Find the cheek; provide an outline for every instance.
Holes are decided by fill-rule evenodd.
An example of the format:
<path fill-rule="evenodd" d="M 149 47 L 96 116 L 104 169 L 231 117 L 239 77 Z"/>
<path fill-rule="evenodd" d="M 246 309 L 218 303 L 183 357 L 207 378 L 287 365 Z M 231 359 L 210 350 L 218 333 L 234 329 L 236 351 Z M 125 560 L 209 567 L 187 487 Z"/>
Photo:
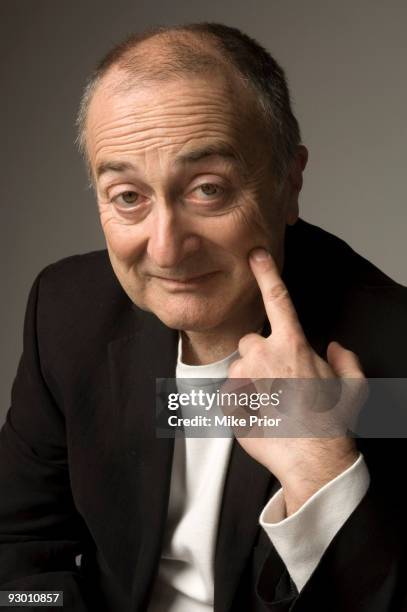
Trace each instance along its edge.
<path fill-rule="evenodd" d="M 249 207 L 236 209 L 227 219 L 225 223 L 217 228 L 217 233 L 219 244 L 222 248 L 228 251 L 238 259 L 244 259 L 247 263 L 247 257 L 250 250 L 258 246 L 263 246 L 273 251 L 278 241 L 278 237 L 281 233 L 281 229 L 266 223 L 263 217 L 258 211 L 258 207 L 253 206 Z"/>

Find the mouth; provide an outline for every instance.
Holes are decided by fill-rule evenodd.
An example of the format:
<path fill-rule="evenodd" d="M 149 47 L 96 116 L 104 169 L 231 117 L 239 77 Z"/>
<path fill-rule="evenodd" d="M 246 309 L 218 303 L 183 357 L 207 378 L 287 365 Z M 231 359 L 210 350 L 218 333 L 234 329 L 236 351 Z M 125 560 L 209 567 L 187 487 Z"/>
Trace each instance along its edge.
<path fill-rule="evenodd" d="M 191 289 L 198 288 L 212 279 L 218 272 L 211 272 L 205 274 L 187 278 L 185 277 L 181 279 L 171 278 L 158 276 L 154 276 L 163 286 L 169 289 Z"/>

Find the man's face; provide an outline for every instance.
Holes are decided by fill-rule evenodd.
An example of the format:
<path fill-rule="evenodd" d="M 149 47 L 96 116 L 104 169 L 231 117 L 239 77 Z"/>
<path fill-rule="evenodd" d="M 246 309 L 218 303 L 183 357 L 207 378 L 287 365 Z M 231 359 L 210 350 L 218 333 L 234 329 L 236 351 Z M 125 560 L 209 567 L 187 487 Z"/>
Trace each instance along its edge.
<path fill-rule="evenodd" d="M 135 304 L 154 313 L 170 328 L 197 331 L 221 329 L 223 324 L 238 321 L 259 304 L 259 290 L 248 263 L 248 252 L 256 246 L 267 246 L 281 264 L 286 210 L 273 196 L 275 190 L 270 156 L 261 122 L 250 112 L 249 95 L 220 76 L 179 79 L 148 86 L 136 86 L 125 93 L 112 95 L 112 86 L 121 75 L 107 75 L 95 94 L 90 106 L 87 123 L 87 146 L 92 171 L 96 186 L 101 222 L 113 268 L 123 288 Z"/>

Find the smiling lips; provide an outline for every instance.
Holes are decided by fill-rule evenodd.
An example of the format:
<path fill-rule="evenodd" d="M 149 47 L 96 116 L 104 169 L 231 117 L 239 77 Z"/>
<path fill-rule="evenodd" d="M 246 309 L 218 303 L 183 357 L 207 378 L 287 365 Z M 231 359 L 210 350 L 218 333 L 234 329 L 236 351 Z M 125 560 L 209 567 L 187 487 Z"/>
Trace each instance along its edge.
<path fill-rule="evenodd" d="M 155 276 L 165 287 L 176 289 L 193 288 L 200 285 L 204 282 L 212 278 L 217 272 L 213 272 L 193 277 L 181 279 L 177 279 Z"/>

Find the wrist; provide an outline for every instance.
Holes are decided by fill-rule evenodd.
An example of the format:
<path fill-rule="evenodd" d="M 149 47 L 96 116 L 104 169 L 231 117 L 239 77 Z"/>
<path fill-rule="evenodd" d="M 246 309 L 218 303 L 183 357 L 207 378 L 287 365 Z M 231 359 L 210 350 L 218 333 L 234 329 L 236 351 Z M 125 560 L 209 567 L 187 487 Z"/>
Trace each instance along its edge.
<path fill-rule="evenodd" d="M 304 462 L 298 470 L 291 470 L 288 477 L 281 480 L 282 490 L 284 496 L 286 508 L 286 515 L 289 516 L 295 512 L 311 497 L 324 486 L 333 480 L 353 465 L 359 456 L 359 452 L 355 445 L 347 450 L 333 455 L 320 454 L 316 460 Z"/>

